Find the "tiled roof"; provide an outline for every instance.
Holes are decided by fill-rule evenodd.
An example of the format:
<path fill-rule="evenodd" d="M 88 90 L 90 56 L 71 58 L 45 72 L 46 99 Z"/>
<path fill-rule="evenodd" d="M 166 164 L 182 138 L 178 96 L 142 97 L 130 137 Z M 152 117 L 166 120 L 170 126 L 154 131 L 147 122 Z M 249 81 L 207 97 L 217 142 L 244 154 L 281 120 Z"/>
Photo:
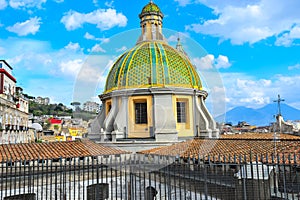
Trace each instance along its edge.
<path fill-rule="evenodd" d="M 300 137 L 283 134 L 277 135 L 278 140 L 275 146 L 274 138 L 274 134 L 244 134 L 242 135 L 226 135 L 219 139 L 205 139 L 197 138 L 169 146 L 161 147 L 143 151 L 138 153 L 147 154 L 162 155 L 179 156 L 184 158 L 191 157 L 196 157 L 200 156 L 206 159 L 215 160 L 224 161 L 225 159 L 229 162 L 233 162 L 234 157 L 235 155 L 238 160 L 240 155 L 243 161 L 245 155 L 248 162 L 250 159 L 250 154 L 253 161 L 256 159 L 256 155 L 258 156 L 258 160 L 268 162 L 272 162 L 272 155 L 279 155 L 281 158 L 283 154 L 287 159 L 289 154 L 293 155 L 290 159 L 293 164 L 295 155 L 298 164 L 300 164 Z M 289 160 L 286 160 L 283 162 L 289 162 Z M 266 156 L 268 156 L 268 160 L 266 160 Z"/>
<path fill-rule="evenodd" d="M 62 120 L 53 118 L 50 118 L 49 121 L 51 124 L 61 124 L 62 122 Z"/>
<path fill-rule="evenodd" d="M 108 147 L 104 146 L 105 145 L 98 144 L 88 139 L 82 139 L 82 142 L 87 150 L 93 155 L 111 155 L 120 154 L 124 154 L 131 153 L 120 149 Z"/>
<path fill-rule="evenodd" d="M 197 89 L 202 90 L 202 84 L 199 75 L 188 58 L 178 51 L 164 42 L 158 41 L 144 42 L 138 44 L 130 50 L 125 52 L 113 65 L 107 77 L 107 79 L 104 93 L 108 93 L 115 90 L 136 88 L 161 87 L 179 87 Z M 149 74 L 153 72 L 152 78 L 149 79 Z M 153 71 L 157 71 L 154 74 Z"/>
<path fill-rule="evenodd" d="M 144 7 L 142 10 L 142 13 L 149 12 L 161 12 L 159 7 L 155 4 L 152 2 L 149 3 L 145 6 Z"/>
<path fill-rule="evenodd" d="M 222 135 L 221 138 L 241 139 L 274 139 L 274 134 L 272 133 L 264 133 L 266 134 L 260 133 L 261 134 L 255 133 L 247 133 L 245 134 L 236 134 Z M 278 134 L 277 132 L 276 137 L 278 137 L 280 139 L 286 139 L 291 140 L 295 139 L 296 140 L 300 140 L 300 137 L 295 135 L 285 134 Z"/>
<path fill-rule="evenodd" d="M 103 145 L 98 144 L 86 139 L 80 141 L 64 142 L 43 143 L 13 144 L 4 144 L 0 145 L 0 162 L 13 161 L 27 160 L 50 159 L 66 158 L 79 157 L 84 157 L 105 155 L 109 155 L 124 154 L 128 153 L 128 152 L 121 150 L 103 146 Z"/>

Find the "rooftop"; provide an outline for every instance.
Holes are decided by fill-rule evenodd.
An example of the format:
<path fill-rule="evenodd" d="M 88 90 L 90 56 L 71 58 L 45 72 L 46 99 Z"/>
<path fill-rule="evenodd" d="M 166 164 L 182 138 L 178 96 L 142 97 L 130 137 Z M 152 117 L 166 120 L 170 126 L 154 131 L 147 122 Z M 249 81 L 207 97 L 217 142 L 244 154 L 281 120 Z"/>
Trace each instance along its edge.
<path fill-rule="evenodd" d="M 178 156 L 183 158 L 203 156 L 207 160 L 213 160 L 217 157 L 229 161 L 234 158 L 239 159 L 238 155 L 244 160 L 245 155 L 247 161 L 255 161 L 255 160 L 272 162 L 272 155 L 286 155 L 287 159 L 289 154 L 293 156 L 289 160 L 291 161 L 285 160 L 285 162 L 293 162 L 296 158 L 298 163 L 300 159 L 300 137 L 296 136 L 289 135 L 283 134 L 277 134 L 277 139 L 274 143 L 274 134 L 243 134 L 241 135 L 229 135 L 223 136 L 218 139 L 205 139 L 197 138 L 186 141 L 169 146 L 161 147 L 143 151 L 138 153 L 146 154 L 170 156 Z"/>
<path fill-rule="evenodd" d="M 29 160 L 48 159 L 69 158 L 82 157 L 98 156 L 107 155 L 113 155 L 130 153 L 125 151 L 113 148 L 102 146 L 104 145 L 97 144 L 87 139 L 77 140 L 79 141 L 65 142 L 42 143 L 12 144 L 6 144 L 0 145 L 0 162 Z"/>

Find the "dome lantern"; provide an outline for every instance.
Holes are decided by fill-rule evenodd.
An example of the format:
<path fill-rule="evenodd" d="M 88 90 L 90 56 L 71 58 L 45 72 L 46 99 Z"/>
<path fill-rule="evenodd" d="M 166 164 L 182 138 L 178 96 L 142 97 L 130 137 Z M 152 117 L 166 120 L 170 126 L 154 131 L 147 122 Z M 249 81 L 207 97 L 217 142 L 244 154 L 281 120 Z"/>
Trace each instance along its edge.
<path fill-rule="evenodd" d="M 142 31 L 141 35 L 138 40 L 137 43 L 145 41 L 160 40 L 164 40 L 164 37 L 162 33 L 162 28 L 163 18 L 164 16 L 159 7 L 151 0 L 147 5 L 143 7 L 142 11 L 139 15 L 140 21 L 140 26 Z"/>

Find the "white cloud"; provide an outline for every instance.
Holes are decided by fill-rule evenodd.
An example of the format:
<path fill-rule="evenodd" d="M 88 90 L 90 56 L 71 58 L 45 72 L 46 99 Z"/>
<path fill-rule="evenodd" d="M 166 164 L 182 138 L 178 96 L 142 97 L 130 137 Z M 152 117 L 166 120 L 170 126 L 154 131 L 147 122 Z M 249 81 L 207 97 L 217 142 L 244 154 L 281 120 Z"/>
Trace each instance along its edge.
<path fill-rule="evenodd" d="M 223 68 L 227 68 L 231 66 L 231 64 L 229 61 L 228 57 L 223 55 L 219 55 L 216 59 L 213 54 L 207 54 L 206 56 L 199 58 L 200 57 L 192 58 L 192 62 L 200 71 L 203 70 L 214 69 L 214 68 L 218 69 Z"/>
<path fill-rule="evenodd" d="M 272 102 L 277 96 L 279 94 L 286 99 L 286 103 L 293 105 L 300 105 L 300 101 L 295 92 L 300 90 L 300 76 L 298 75 L 290 76 L 276 75 L 267 79 L 260 79 L 240 73 L 221 73 L 224 85 L 226 89 L 226 95 L 228 99 L 227 107 L 232 108 L 232 107 L 243 106 L 255 108 L 261 107 Z"/>
<path fill-rule="evenodd" d="M 280 36 L 276 38 L 275 45 L 278 46 L 283 46 L 288 47 L 292 45 L 293 41 L 289 36 L 289 34 L 287 33 L 285 33 Z"/>
<path fill-rule="evenodd" d="M 109 60 L 108 60 L 105 66 L 106 69 L 110 69 L 112 67 L 116 60 L 111 59 Z"/>
<path fill-rule="evenodd" d="M 51 48 L 51 43 L 37 40 L 32 40 L 25 38 L 15 38 L 11 37 L 4 40 L 0 38 L 0 45 L 5 51 L 4 58 L 14 69 L 14 74 L 19 84 L 23 87 L 25 92 L 31 95 L 55 97 L 56 101 L 68 104 L 71 102 L 74 94 L 74 81 L 80 79 L 80 83 L 83 87 L 82 90 L 87 91 L 85 83 L 91 83 L 87 86 L 92 88 L 97 85 L 97 80 L 101 80 L 104 85 L 107 73 L 100 77 L 106 65 L 108 58 L 101 57 L 97 55 L 98 57 L 94 59 L 95 64 L 93 66 L 94 69 L 84 70 L 83 69 L 87 62 L 87 58 L 91 59 L 92 55 L 87 55 L 82 51 L 76 51 L 77 47 L 76 43 L 72 45 L 67 45 L 59 50 Z M 82 100 L 86 100 L 101 93 L 103 89 L 95 91 L 95 88 L 93 91 L 82 96 Z"/>
<path fill-rule="evenodd" d="M 65 48 L 65 49 L 74 51 L 78 51 L 82 50 L 82 49 L 79 44 L 80 43 L 75 43 L 69 42 L 69 44 L 63 48 Z"/>
<path fill-rule="evenodd" d="M 60 68 L 61 72 L 67 75 L 76 76 L 80 70 L 83 65 L 83 60 L 81 59 L 76 59 L 74 60 L 64 61 L 60 63 Z"/>
<path fill-rule="evenodd" d="M 104 43 L 107 43 L 111 40 L 108 38 L 98 38 L 91 34 L 87 32 L 86 32 L 84 36 L 85 39 L 91 40 L 100 41 Z"/>
<path fill-rule="evenodd" d="M 245 98 L 241 98 L 240 101 L 242 103 L 246 103 L 246 106 L 249 102 L 251 104 L 255 104 L 256 106 L 265 105 L 269 103 L 270 103 L 270 99 L 271 98 L 267 97 L 262 96 L 265 94 L 261 93 L 256 93 L 254 92 L 252 93 L 253 97 Z"/>
<path fill-rule="evenodd" d="M 6 50 L 5 59 L 14 67 L 15 71 L 19 71 L 18 67 L 20 66 L 22 70 L 22 77 L 27 77 L 26 74 L 27 73 L 31 76 L 35 76 L 35 75 L 44 77 L 49 75 L 61 78 L 66 74 L 61 74 L 60 65 L 62 63 L 67 63 L 67 61 L 79 59 L 84 60 L 85 56 L 82 51 L 78 51 L 81 49 L 77 43 L 70 43 L 63 48 L 59 50 L 55 50 L 51 48 L 51 44 L 48 42 L 44 42 L 35 40 L 15 38 L 10 38 L 6 40 L 0 40 L 0 46 Z"/>
<path fill-rule="evenodd" d="M 299 25 L 295 26 L 291 29 L 289 34 L 291 38 L 295 39 L 296 38 L 300 38 L 300 25 L 298 24 Z"/>
<path fill-rule="evenodd" d="M 111 57 L 106 55 L 91 54 L 87 58 L 83 66 L 77 76 L 76 81 L 75 79 L 74 90 L 73 99 L 78 100 L 85 100 L 93 96 L 99 95 L 103 90 L 106 80 L 106 78 L 110 68 L 106 66 L 109 62 L 110 64 Z"/>
<path fill-rule="evenodd" d="M 102 41 L 104 43 L 109 43 L 110 41 L 110 39 L 108 38 L 100 38 L 101 40 L 99 41 Z"/>
<path fill-rule="evenodd" d="M 284 46 L 288 47 L 292 45 L 293 45 L 294 40 L 300 39 L 300 24 L 295 25 L 297 26 L 292 27 L 292 29 L 282 34 L 281 34 L 276 38 L 275 45 L 280 46 Z"/>
<path fill-rule="evenodd" d="M 231 108 L 232 107 L 240 106 L 255 107 L 255 108 L 260 107 L 266 104 L 270 103 L 270 99 L 272 96 L 272 81 L 264 79 L 257 80 L 253 77 L 238 73 L 229 73 L 227 74 L 222 74 L 226 90 L 226 95 L 228 98 L 227 107 Z"/>
<path fill-rule="evenodd" d="M 15 24 L 12 26 L 7 27 L 7 30 L 11 32 L 13 32 L 19 35 L 20 36 L 25 36 L 29 34 L 31 34 L 35 35 L 38 31 L 40 27 L 41 21 L 40 23 L 41 18 L 37 17 L 33 17 L 35 18 L 29 18 L 31 19 L 24 21 L 26 22 L 19 22 Z"/>
<path fill-rule="evenodd" d="M 178 2 L 179 6 L 183 6 L 183 7 L 191 3 L 191 1 L 189 0 L 175 0 L 175 2 Z"/>
<path fill-rule="evenodd" d="M 179 38 L 181 42 L 185 42 L 186 38 L 190 38 L 189 33 L 185 32 L 178 32 L 178 33 L 171 35 L 167 38 L 167 41 L 170 42 L 178 42 L 178 38 Z"/>
<path fill-rule="evenodd" d="M 116 52 L 123 52 L 127 50 L 127 47 L 126 46 L 122 46 L 122 47 L 116 49 Z"/>
<path fill-rule="evenodd" d="M 44 64 L 45 65 L 50 65 L 54 62 L 53 61 L 50 57 L 49 59 L 45 59 Z"/>
<path fill-rule="evenodd" d="M 9 0 L 9 5 L 13 8 L 15 9 L 28 8 L 36 7 L 40 9 L 41 7 L 42 9 L 42 5 L 44 2 L 45 4 L 47 0 Z"/>
<path fill-rule="evenodd" d="M 91 40 L 99 40 L 101 39 L 94 37 L 96 36 L 89 34 L 91 33 L 86 32 L 84 36 L 84 38 Z"/>
<path fill-rule="evenodd" d="M 92 47 L 93 48 L 88 51 L 96 53 L 102 52 L 105 53 L 103 52 L 107 52 L 98 44 L 97 44 Z"/>
<path fill-rule="evenodd" d="M 176 36 L 177 35 L 172 35 L 166 39 L 168 40 L 166 41 L 171 42 L 177 42 L 178 40 L 178 35 Z"/>
<path fill-rule="evenodd" d="M 215 65 L 217 69 L 224 68 L 229 68 L 231 66 L 231 62 L 230 64 L 228 57 L 223 55 L 219 55 L 218 58 L 215 59 Z"/>
<path fill-rule="evenodd" d="M 102 84 L 105 84 L 106 80 L 107 73 L 108 73 L 107 69 L 110 69 L 105 65 L 108 63 L 110 63 L 106 56 L 94 55 L 93 56 L 89 56 L 81 69 L 77 77 L 76 81 L 79 82 L 83 83 L 92 84 L 94 85 L 94 88 L 98 83 Z M 103 68 L 99 68 L 99 66 L 104 66 Z M 104 87 L 104 85 L 101 86 Z M 95 56 L 94 58 L 92 57 Z M 100 60 L 95 60 L 98 59 Z"/>
<path fill-rule="evenodd" d="M 207 101 L 206 99 L 207 106 L 212 114 L 214 115 L 212 116 L 218 116 L 226 112 L 226 105 L 227 99 L 225 95 L 225 88 L 221 85 L 215 84 L 210 86 L 209 95 Z"/>
<path fill-rule="evenodd" d="M 192 63 L 197 67 L 197 69 L 201 71 L 202 70 L 212 69 L 213 67 L 214 55 L 210 54 L 209 54 L 205 56 L 200 58 L 198 57 L 192 59 Z"/>
<path fill-rule="evenodd" d="M 57 3 L 61 3 L 65 1 L 64 0 L 53 0 Z"/>
<path fill-rule="evenodd" d="M 288 66 L 288 70 L 300 69 L 300 64 L 299 63 L 297 64 L 292 66 Z"/>
<path fill-rule="evenodd" d="M 252 44 L 271 37 L 276 37 L 288 31 L 291 34 L 290 39 L 300 38 L 298 34 L 300 32 L 295 28 L 295 24 L 298 27 L 300 23 L 300 13 L 296 8 L 300 8 L 300 1 L 296 0 L 284 1 L 271 0 L 249 1 L 223 1 L 215 0 L 211 1 L 205 0 L 198 0 L 193 3 L 201 3 L 213 9 L 213 12 L 217 18 L 207 20 L 202 23 L 187 25 L 185 30 L 195 31 L 195 32 L 219 37 L 221 41 L 224 40 L 230 40 L 232 44 L 241 44 L 248 43 Z M 287 45 L 287 42 L 277 41 L 277 45 Z"/>
<path fill-rule="evenodd" d="M 82 25 L 86 23 L 98 25 L 96 26 L 101 30 L 107 30 L 112 28 L 116 26 L 122 27 L 126 26 L 127 22 L 127 18 L 121 13 L 117 13 L 115 9 L 109 9 L 105 10 L 103 9 L 99 9 L 89 13 L 81 13 L 71 10 L 64 15 L 61 20 L 61 21 L 65 26 L 67 30 L 74 30 L 78 28 L 82 27 Z"/>
<path fill-rule="evenodd" d="M 96 6 L 98 6 L 98 0 L 93 0 L 93 4 Z"/>
<path fill-rule="evenodd" d="M 114 7 L 113 6 L 114 0 L 110 1 L 106 1 L 105 3 L 105 7 L 106 6 L 110 8 Z"/>
<path fill-rule="evenodd" d="M 6 8 L 7 6 L 8 5 L 6 0 L 0 0 L 0 10 L 2 10 Z"/>

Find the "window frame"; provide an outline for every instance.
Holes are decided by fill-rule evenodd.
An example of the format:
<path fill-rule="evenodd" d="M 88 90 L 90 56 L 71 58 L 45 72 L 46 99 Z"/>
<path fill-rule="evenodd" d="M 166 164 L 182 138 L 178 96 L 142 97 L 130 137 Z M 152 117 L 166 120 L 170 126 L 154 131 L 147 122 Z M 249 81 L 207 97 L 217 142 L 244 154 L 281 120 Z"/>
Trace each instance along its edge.
<path fill-rule="evenodd" d="M 141 102 L 137 101 L 139 102 L 134 102 L 134 108 L 135 120 L 135 124 L 148 124 L 148 114 L 147 105 L 147 101 Z"/>
<path fill-rule="evenodd" d="M 187 102 L 185 101 L 177 101 L 176 104 L 176 109 L 177 123 L 187 123 Z"/>
<path fill-rule="evenodd" d="M 112 100 L 110 99 L 106 101 L 105 104 L 105 111 L 107 117 L 110 112 L 112 108 Z"/>

